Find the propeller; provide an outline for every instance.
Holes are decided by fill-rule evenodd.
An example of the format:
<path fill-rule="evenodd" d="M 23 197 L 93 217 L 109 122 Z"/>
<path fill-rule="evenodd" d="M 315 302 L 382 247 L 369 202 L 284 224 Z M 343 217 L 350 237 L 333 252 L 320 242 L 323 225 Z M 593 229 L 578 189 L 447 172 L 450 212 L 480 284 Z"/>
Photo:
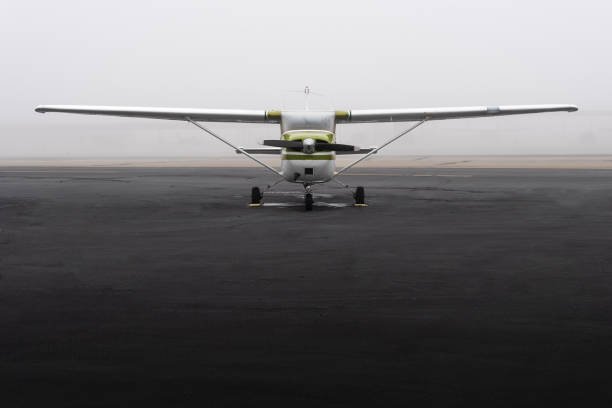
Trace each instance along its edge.
<path fill-rule="evenodd" d="M 276 140 L 265 140 L 264 139 L 263 144 L 267 146 L 271 146 L 285 148 L 302 149 L 303 145 L 302 141 L 298 141 Z"/>
<path fill-rule="evenodd" d="M 314 146 L 314 151 L 356 151 L 360 149 L 356 146 L 350 145 L 322 142 L 315 141 Z M 302 141 L 273 140 L 264 140 L 263 143 L 264 145 L 284 148 L 290 148 L 294 149 L 305 150 L 305 145 Z"/>
<path fill-rule="evenodd" d="M 359 150 L 359 148 L 355 146 L 351 145 L 331 143 L 326 143 L 322 142 L 324 143 L 315 143 L 315 150 L 322 151 L 355 151 Z"/>

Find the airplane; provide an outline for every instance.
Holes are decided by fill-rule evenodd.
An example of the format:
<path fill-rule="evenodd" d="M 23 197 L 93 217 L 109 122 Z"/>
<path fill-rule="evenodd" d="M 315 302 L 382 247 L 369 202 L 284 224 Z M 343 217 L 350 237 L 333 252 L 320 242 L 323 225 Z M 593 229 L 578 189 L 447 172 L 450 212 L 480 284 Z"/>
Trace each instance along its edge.
<path fill-rule="evenodd" d="M 244 155 L 272 172 L 281 178 L 262 192 L 259 187 L 252 187 L 250 206 L 261 206 L 264 193 L 282 181 L 301 184 L 304 188 L 304 206 L 306 211 L 313 210 L 313 185 L 333 181 L 348 189 L 352 187 L 338 180 L 338 176 L 425 123 L 434 120 L 487 117 L 550 112 L 574 112 L 578 110 L 578 106 L 561 104 L 465 107 L 443 108 L 339 110 L 309 110 L 307 102 L 304 110 L 255 110 L 131 107 L 68 105 L 40 105 L 34 109 L 40 113 L 55 112 L 186 121 L 231 147 L 236 153 Z M 362 148 L 353 145 L 336 143 L 336 124 L 373 123 L 379 122 L 417 122 L 376 147 Z M 262 141 L 265 148 L 244 148 L 236 145 L 198 122 L 262 123 L 280 125 L 280 139 Z M 282 169 L 278 170 L 253 156 L 260 154 L 280 155 Z M 337 171 L 335 163 L 336 155 L 363 155 Z M 354 206 L 366 206 L 364 187 L 360 185 L 353 190 Z M 306 87 L 304 92 L 308 97 L 311 88 Z"/>

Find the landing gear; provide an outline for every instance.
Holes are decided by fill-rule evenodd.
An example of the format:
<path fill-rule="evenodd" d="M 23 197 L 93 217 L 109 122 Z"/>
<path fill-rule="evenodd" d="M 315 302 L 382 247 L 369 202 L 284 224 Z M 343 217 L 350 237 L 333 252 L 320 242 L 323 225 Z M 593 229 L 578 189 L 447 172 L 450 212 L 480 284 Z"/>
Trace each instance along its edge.
<path fill-rule="evenodd" d="M 309 186 L 305 185 L 304 187 L 306 191 L 304 198 L 305 206 L 305 211 L 311 211 L 313 207 L 313 196 L 311 190 L 311 186 Z"/>
<path fill-rule="evenodd" d="M 364 187 L 360 186 L 358 187 L 357 187 L 353 196 L 354 196 L 355 202 L 354 206 L 366 206 L 365 201 L 365 196 Z"/>
<path fill-rule="evenodd" d="M 257 187 L 253 187 L 251 191 L 251 201 L 250 206 L 260 206 L 261 204 L 262 194 L 259 188 Z"/>
<path fill-rule="evenodd" d="M 311 193 L 307 193 L 305 196 L 305 210 L 307 211 L 311 211 L 313 206 L 313 197 Z"/>

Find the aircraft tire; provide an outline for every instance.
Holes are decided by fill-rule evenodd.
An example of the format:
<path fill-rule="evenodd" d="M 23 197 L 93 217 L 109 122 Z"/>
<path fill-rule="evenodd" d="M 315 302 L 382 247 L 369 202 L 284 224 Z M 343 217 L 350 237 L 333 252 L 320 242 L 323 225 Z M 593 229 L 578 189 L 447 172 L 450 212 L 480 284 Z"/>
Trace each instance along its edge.
<path fill-rule="evenodd" d="M 313 198 L 311 193 L 307 193 L 305 196 L 305 210 L 307 211 L 311 211 L 313 207 Z"/>
<path fill-rule="evenodd" d="M 257 187 L 253 187 L 251 193 L 251 203 L 254 204 L 258 204 L 261 202 L 262 196 L 262 195 L 259 188 Z"/>
<path fill-rule="evenodd" d="M 360 186 L 358 188 L 357 186 L 354 196 L 356 205 L 357 204 L 365 204 L 365 196 L 364 187 Z"/>

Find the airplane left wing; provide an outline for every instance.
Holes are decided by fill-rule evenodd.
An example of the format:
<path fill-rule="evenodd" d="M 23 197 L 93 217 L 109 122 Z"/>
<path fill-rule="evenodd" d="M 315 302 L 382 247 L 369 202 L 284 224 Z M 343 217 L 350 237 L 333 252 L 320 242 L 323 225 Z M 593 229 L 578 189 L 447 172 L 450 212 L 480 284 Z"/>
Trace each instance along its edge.
<path fill-rule="evenodd" d="M 344 172 L 383 148 L 430 120 L 436 120 L 481 117 L 537 113 L 566 111 L 564 112 L 574 112 L 579 109 L 574 105 L 517 105 L 515 106 L 475 107 L 443 108 L 408 109 L 378 110 L 364 110 L 342 111 L 340 115 L 336 114 L 339 123 L 358 123 L 379 122 L 412 121 L 417 123 L 388 140 L 359 159 L 349 164 L 335 173 L 334 177 Z"/>
<path fill-rule="evenodd" d="M 573 105 L 559 104 L 553 105 L 526 105 L 475 107 L 433 108 L 399 109 L 374 109 L 342 111 L 342 114 L 337 114 L 337 123 L 363 123 L 437 120 L 466 118 L 485 117 L 552 112 L 573 112 L 578 110 L 577 106 Z"/>

